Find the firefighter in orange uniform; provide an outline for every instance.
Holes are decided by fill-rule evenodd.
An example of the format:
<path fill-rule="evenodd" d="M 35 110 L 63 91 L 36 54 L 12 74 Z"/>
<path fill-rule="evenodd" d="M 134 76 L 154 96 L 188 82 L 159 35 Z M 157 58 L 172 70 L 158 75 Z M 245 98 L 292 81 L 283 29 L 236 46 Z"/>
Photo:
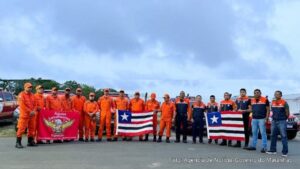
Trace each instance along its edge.
<path fill-rule="evenodd" d="M 74 110 L 78 112 L 79 114 L 80 112 L 79 127 L 79 141 L 84 141 L 83 136 L 84 136 L 84 132 L 85 118 L 84 106 L 86 99 L 83 95 L 82 97 L 82 90 L 81 88 L 77 88 L 76 91 L 76 95 L 72 97 L 72 103 Z"/>
<path fill-rule="evenodd" d="M 71 90 L 70 88 L 66 88 L 65 91 L 65 92 L 64 96 L 61 97 L 62 109 L 62 111 L 69 112 L 70 112 L 74 111 L 73 106 L 73 104 L 70 96 Z"/>
<path fill-rule="evenodd" d="M 62 104 L 61 99 L 58 95 L 58 89 L 57 87 L 53 87 L 52 89 L 52 93 L 46 97 L 46 109 L 48 110 L 61 111 L 62 111 Z M 57 143 L 62 143 L 62 140 L 55 140 L 52 142 Z M 47 140 L 47 143 L 50 143 L 50 140 Z"/>
<path fill-rule="evenodd" d="M 36 134 L 35 132 L 36 139 L 38 143 L 42 143 L 41 141 L 37 139 L 38 135 L 39 121 L 39 117 L 42 109 L 44 109 L 46 104 L 45 99 L 43 93 L 44 95 L 44 89 L 42 85 L 38 85 L 37 87 L 36 85 L 36 92 L 34 96 L 35 102 L 35 108 L 36 118 L 35 122 L 36 122 L 35 126 L 35 130 Z"/>
<path fill-rule="evenodd" d="M 57 87 L 53 87 L 52 90 L 52 91 L 51 95 L 47 96 L 46 99 L 46 109 L 51 110 L 57 111 L 61 111 L 62 109 L 62 104 L 60 99 L 57 94 L 58 90 Z"/>
<path fill-rule="evenodd" d="M 130 100 L 129 110 L 133 112 L 141 112 L 145 110 L 145 104 L 144 100 L 140 99 L 140 94 L 139 92 L 135 92 L 134 97 L 134 98 Z M 143 135 L 140 135 L 139 137 L 139 141 L 143 141 Z M 129 141 L 133 140 L 132 139 L 132 136 L 131 138 L 126 139 Z"/>
<path fill-rule="evenodd" d="M 28 128 L 28 146 L 36 146 L 36 142 L 35 144 L 34 139 L 35 130 L 34 132 L 35 116 L 35 105 L 34 96 L 32 93 L 32 84 L 30 83 L 25 83 L 24 86 L 24 91 L 20 93 L 18 97 L 18 101 L 20 113 L 18 123 L 18 128 L 16 136 L 17 138 L 15 147 L 18 148 L 23 148 L 22 143 L 21 145 L 22 136 L 25 132 L 26 128 Z"/>
<path fill-rule="evenodd" d="M 157 114 L 160 107 L 160 103 L 156 100 L 156 94 L 154 93 L 152 93 L 150 97 L 152 98 L 146 102 L 145 109 L 147 111 L 153 111 L 153 142 L 156 142 L 157 130 Z M 149 134 L 146 134 L 145 140 L 143 141 L 148 141 L 148 138 Z"/>
<path fill-rule="evenodd" d="M 128 110 L 129 108 L 129 100 L 125 97 L 125 93 L 124 90 L 120 90 L 119 95 L 119 97 L 114 100 L 115 115 L 114 122 L 114 141 L 117 141 L 118 140 L 118 136 L 116 132 L 116 128 L 117 126 L 116 122 L 118 117 L 116 110 Z M 126 137 L 123 137 L 123 141 L 127 140 L 126 139 Z"/>
<path fill-rule="evenodd" d="M 169 143 L 170 143 L 169 137 L 170 139 L 171 133 L 172 122 L 174 119 L 175 111 L 175 107 L 174 103 L 170 101 L 170 96 L 167 94 L 165 94 L 164 97 L 164 102 L 162 103 L 160 111 L 161 111 L 161 117 L 160 124 L 159 137 L 157 142 L 161 142 L 162 141 L 162 137 L 165 127 L 166 129 L 166 142 Z"/>
<path fill-rule="evenodd" d="M 88 100 L 84 103 L 85 121 L 85 142 L 88 142 L 90 137 L 90 141 L 93 142 L 94 142 L 95 133 L 96 125 L 96 114 L 99 110 L 98 104 L 95 100 L 95 93 L 91 92 L 89 95 L 89 100 Z"/>
<path fill-rule="evenodd" d="M 98 103 L 100 111 L 100 125 L 98 133 L 98 142 L 102 141 L 103 130 L 105 126 L 106 130 L 107 141 L 112 141 L 111 138 L 111 113 L 113 109 L 113 101 L 111 97 L 109 95 L 109 89 L 105 89 L 104 91 L 104 95 L 98 99 Z"/>

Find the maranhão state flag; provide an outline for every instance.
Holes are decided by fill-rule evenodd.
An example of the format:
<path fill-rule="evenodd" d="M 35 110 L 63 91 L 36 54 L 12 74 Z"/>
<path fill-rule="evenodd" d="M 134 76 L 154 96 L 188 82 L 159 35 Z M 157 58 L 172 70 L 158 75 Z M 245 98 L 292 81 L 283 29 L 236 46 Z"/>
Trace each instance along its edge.
<path fill-rule="evenodd" d="M 142 112 L 137 112 L 125 111 L 117 110 L 117 123 L 116 134 L 120 136 L 130 136 L 128 137 L 138 136 L 151 133 L 153 132 L 153 112 L 146 112 L 148 111 Z"/>
<path fill-rule="evenodd" d="M 79 120 L 80 116 L 78 112 L 64 112 L 42 109 L 39 115 L 38 126 L 38 133 L 37 139 L 40 140 L 72 140 L 77 139 L 78 133 Z"/>
<path fill-rule="evenodd" d="M 206 113 L 207 135 L 209 139 L 220 139 L 233 140 L 244 141 L 245 139 L 244 129 L 244 125 L 242 117 L 242 112 L 226 111 L 221 111 L 223 112 L 218 112 Z"/>

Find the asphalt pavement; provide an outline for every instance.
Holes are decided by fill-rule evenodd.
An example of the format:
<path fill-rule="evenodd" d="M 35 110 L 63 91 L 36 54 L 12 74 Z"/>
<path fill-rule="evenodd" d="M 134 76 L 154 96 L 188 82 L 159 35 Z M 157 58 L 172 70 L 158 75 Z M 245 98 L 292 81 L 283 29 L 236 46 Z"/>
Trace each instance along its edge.
<path fill-rule="evenodd" d="M 206 144 L 192 144 L 191 139 L 188 144 L 180 143 L 167 143 L 141 142 L 137 141 L 127 142 L 120 141 L 116 142 L 108 142 L 104 141 L 100 143 L 90 143 L 75 142 L 69 143 L 40 145 L 37 147 L 27 147 L 23 149 L 18 149 L 14 148 L 15 138 L 0 138 L 0 169 L 97 169 L 120 169 L 163 168 L 170 168 L 174 169 L 179 168 L 220 168 L 224 169 L 228 168 L 232 169 L 239 168 L 253 168 L 257 169 L 261 168 L 265 169 L 270 168 L 282 168 L 280 167 L 295 169 L 300 167 L 300 136 L 298 135 L 296 139 L 289 141 L 289 156 L 286 158 L 281 157 L 281 143 L 279 139 L 278 144 L 278 151 L 277 155 L 272 155 L 262 154 L 259 150 L 250 152 L 241 148 L 224 147 L 213 144 L 209 145 L 205 139 Z M 23 144 L 25 146 L 27 141 L 24 137 Z"/>

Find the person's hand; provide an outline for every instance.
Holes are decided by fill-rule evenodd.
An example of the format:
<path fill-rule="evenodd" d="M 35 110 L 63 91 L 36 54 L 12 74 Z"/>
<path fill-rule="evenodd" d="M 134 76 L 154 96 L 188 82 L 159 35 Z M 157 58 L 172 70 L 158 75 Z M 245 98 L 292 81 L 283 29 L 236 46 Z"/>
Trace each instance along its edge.
<path fill-rule="evenodd" d="M 30 115 L 31 117 L 35 115 L 35 112 L 33 111 L 29 113 L 31 114 Z"/>
<path fill-rule="evenodd" d="M 266 118 L 265 121 L 267 124 L 269 122 L 269 118 Z"/>

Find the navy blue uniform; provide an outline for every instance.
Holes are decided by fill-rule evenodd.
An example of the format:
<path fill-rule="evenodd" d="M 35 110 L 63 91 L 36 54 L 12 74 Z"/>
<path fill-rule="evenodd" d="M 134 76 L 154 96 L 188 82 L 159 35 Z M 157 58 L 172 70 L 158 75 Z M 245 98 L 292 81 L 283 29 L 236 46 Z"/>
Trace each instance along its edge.
<path fill-rule="evenodd" d="M 205 104 L 201 102 L 202 103 L 194 103 L 192 106 L 192 113 L 193 123 L 192 127 L 193 141 L 195 144 L 197 136 L 199 136 L 199 142 L 203 143 L 203 139 L 204 121 L 204 113 L 206 109 L 206 108 Z"/>
<path fill-rule="evenodd" d="M 176 135 L 176 142 L 180 142 L 181 126 L 182 125 L 183 132 L 182 130 L 183 138 L 184 143 L 187 139 L 187 128 L 188 122 L 187 124 L 188 118 L 188 114 L 190 111 L 190 104 L 188 99 L 182 99 L 184 100 L 178 99 L 177 99 L 175 103 L 176 113 L 175 121 Z"/>
<path fill-rule="evenodd" d="M 250 112 L 246 111 L 248 112 L 243 112 L 243 119 L 245 135 L 245 147 L 248 147 L 249 141 L 250 132 L 249 129 L 249 118 Z M 245 97 L 241 97 L 237 98 L 236 102 L 237 108 L 237 110 L 248 110 L 250 105 L 251 105 L 251 101 L 246 95 Z M 239 141 L 237 143 L 240 147 L 241 142 Z"/>

